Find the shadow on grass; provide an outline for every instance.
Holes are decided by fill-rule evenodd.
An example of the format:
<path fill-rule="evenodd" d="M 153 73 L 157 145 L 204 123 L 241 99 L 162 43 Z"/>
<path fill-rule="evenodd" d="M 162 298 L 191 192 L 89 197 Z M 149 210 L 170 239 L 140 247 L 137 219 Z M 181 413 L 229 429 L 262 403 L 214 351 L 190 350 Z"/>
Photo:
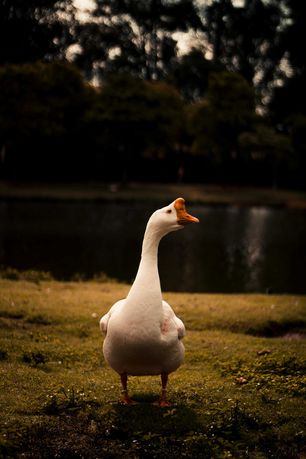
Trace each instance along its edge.
<path fill-rule="evenodd" d="M 138 394 L 137 400 L 143 402 L 133 406 L 125 406 L 118 404 L 107 406 L 93 407 L 89 410 L 85 409 L 73 414 L 65 414 L 45 417 L 40 423 L 28 430 L 23 439 L 21 445 L 16 452 L 16 457 L 31 458 L 39 459 L 56 457 L 61 459 L 80 458 L 149 458 L 153 457 L 160 458 L 194 457 L 211 458 L 211 450 L 205 438 L 199 434 L 199 438 L 195 438 L 195 433 L 202 430 L 195 411 L 184 405 L 175 405 L 166 408 L 162 408 L 151 403 L 156 398 L 146 394 Z"/>
<path fill-rule="evenodd" d="M 280 321 L 270 320 L 256 327 L 251 326 L 245 330 L 245 333 L 250 335 L 269 338 L 284 337 L 290 333 L 295 334 L 293 333 L 301 334 L 303 337 L 306 333 L 306 320 L 286 320 Z"/>
<path fill-rule="evenodd" d="M 157 398 L 151 394 L 138 393 L 134 398 L 142 402 L 132 406 L 96 403 L 94 399 L 81 400 L 81 394 L 66 394 L 66 404 L 62 401 L 57 403 L 57 409 L 35 419 L 36 424 L 24 429 L 20 440 L 20 431 L 16 434 L 19 441 L 7 445 L 2 451 L 4 457 L 21 457 L 27 459 L 46 459 L 57 458 L 61 459 L 128 458 L 138 459 L 160 458 L 175 459 L 179 457 L 207 459 L 223 457 L 261 457 L 295 459 L 299 457 L 304 437 L 301 433 L 289 442 L 280 442 L 279 433 L 275 428 L 243 405 L 237 404 L 229 410 L 222 406 L 222 409 L 208 415 L 198 415 L 196 411 L 183 403 L 164 408 L 151 404 Z M 254 455 L 248 456 L 252 451 Z"/>
<path fill-rule="evenodd" d="M 114 406 L 114 424 L 115 428 L 120 430 L 126 437 L 136 434 L 140 438 L 147 438 L 148 435 L 154 436 L 159 435 L 163 436 L 174 435 L 175 437 L 201 429 L 200 423 L 194 410 L 184 405 L 175 405 L 167 407 L 161 407 L 153 404 L 157 397 L 139 394 L 134 399 L 142 402 L 131 407 L 118 404 Z"/>

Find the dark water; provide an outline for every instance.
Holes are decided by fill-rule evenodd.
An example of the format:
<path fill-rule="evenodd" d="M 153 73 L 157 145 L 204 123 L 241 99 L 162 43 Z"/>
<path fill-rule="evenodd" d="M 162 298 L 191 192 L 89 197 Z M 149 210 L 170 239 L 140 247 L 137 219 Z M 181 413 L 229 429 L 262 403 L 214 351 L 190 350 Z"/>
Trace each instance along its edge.
<path fill-rule="evenodd" d="M 227 207 L 189 206 L 188 210 L 201 220 L 200 225 L 192 225 L 178 232 L 169 234 L 161 241 L 159 253 L 159 265 L 161 281 L 163 290 L 210 292 L 264 292 L 268 290 L 277 293 L 306 293 L 306 211 L 254 207 L 248 208 Z M 90 277 L 100 271 L 120 280 L 132 282 L 137 270 L 145 225 L 155 206 L 144 204 L 92 203 L 45 203 L 44 202 L 0 202 L 0 265 L 23 269 L 38 269 L 52 272 L 55 277 L 66 280 L 76 273 L 82 273 Z"/>

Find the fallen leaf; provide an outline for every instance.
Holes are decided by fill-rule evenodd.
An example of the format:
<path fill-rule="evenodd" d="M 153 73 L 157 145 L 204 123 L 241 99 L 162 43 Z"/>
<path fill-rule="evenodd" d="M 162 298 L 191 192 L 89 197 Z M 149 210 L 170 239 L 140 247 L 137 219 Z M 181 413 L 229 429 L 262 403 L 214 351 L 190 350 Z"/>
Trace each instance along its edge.
<path fill-rule="evenodd" d="M 271 350 L 269 349 L 262 349 L 264 350 L 257 351 L 257 355 L 260 356 L 264 355 L 272 353 L 271 352 Z"/>
<path fill-rule="evenodd" d="M 242 385 L 247 383 L 248 381 L 247 379 L 241 376 L 241 377 L 236 378 L 236 384 L 238 384 Z"/>

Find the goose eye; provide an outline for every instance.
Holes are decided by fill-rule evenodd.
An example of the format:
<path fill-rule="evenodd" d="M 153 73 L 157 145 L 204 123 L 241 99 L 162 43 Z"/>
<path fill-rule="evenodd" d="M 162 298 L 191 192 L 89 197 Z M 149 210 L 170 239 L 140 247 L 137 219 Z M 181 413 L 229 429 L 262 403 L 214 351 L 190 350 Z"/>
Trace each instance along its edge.
<path fill-rule="evenodd" d="M 167 213 L 169 214 L 173 211 L 170 209 L 166 211 L 168 212 Z"/>

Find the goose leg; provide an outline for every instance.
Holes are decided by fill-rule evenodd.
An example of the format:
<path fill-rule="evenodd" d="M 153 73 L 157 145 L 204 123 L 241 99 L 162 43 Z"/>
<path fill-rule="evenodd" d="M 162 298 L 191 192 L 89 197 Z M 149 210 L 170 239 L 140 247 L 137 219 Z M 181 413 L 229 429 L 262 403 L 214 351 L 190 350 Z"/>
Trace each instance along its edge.
<path fill-rule="evenodd" d="M 162 387 L 162 391 L 161 396 L 159 402 L 159 406 L 164 407 L 171 406 L 171 403 L 167 400 L 166 395 L 166 390 L 168 379 L 168 374 L 166 373 L 162 373 L 161 376 Z"/>
<path fill-rule="evenodd" d="M 126 405 L 131 405 L 136 403 L 129 397 L 128 393 L 127 384 L 128 378 L 126 373 L 124 373 L 120 375 L 122 387 L 122 397 L 121 402 Z"/>

